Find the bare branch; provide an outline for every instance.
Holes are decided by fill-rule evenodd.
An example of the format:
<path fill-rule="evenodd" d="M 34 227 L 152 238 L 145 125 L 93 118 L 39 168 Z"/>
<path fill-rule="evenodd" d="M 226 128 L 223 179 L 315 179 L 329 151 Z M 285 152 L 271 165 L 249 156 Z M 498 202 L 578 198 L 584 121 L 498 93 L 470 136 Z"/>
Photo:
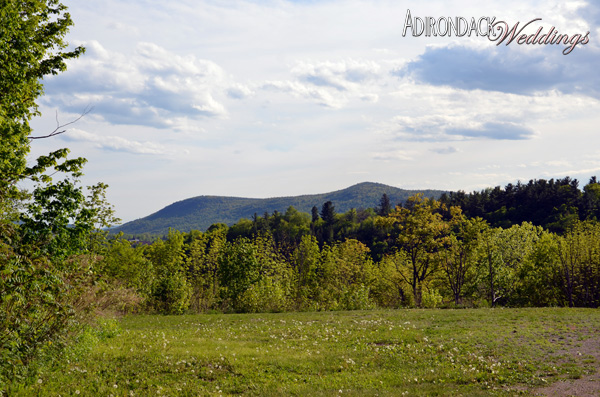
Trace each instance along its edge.
<path fill-rule="evenodd" d="M 64 128 L 77 122 L 93 110 L 93 106 L 87 106 L 84 110 L 80 115 L 80 116 L 73 120 L 65 124 L 60 125 L 58 118 L 58 110 L 56 113 L 56 120 L 57 126 L 54 131 L 47 135 L 41 136 L 28 136 L 28 139 L 32 140 L 49 138 L 67 132 Z"/>

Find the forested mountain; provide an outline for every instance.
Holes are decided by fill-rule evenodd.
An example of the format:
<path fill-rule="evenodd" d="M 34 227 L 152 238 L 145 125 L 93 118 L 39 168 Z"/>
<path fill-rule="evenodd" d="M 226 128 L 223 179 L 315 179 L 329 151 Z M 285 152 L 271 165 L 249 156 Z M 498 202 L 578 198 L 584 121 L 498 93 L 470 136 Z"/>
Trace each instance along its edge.
<path fill-rule="evenodd" d="M 183 232 L 194 230 L 205 230 L 211 225 L 217 223 L 234 224 L 242 218 L 250 219 L 256 214 L 261 215 L 267 212 L 271 213 L 275 211 L 284 212 L 291 206 L 302 212 L 310 213 L 313 206 L 320 208 L 326 201 L 331 201 L 334 205 L 337 212 L 345 212 L 353 208 L 373 208 L 379 205 L 382 194 L 387 194 L 393 208 L 396 204 L 405 202 L 407 198 L 420 192 L 426 197 L 438 198 L 445 192 L 437 190 L 406 190 L 378 183 L 364 182 L 345 189 L 328 193 L 263 199 L 215 196 L 199 196 L 174 203 L 153 214 L 141 219 L 135 220 L 113 229 L 117 232 L 121 231 L 127 234 L 157 234 L 166 235 L 170 227 Z"/>

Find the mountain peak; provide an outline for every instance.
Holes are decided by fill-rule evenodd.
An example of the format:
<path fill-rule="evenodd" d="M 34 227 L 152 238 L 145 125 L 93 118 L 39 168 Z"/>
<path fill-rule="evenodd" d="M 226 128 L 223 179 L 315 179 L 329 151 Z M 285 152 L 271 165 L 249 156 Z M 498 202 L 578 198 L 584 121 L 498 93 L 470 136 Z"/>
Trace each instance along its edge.
<path fill-rule="evenodd" d="M 205 230 L 215 223 L 223 223 L 231 225 L 243 218 L 250 219 L 255 213 L 262 214 L 275 211 L 284 212 L 291 206 L 302 212 L 310 213 L 313 205 L 320 209 L 326 201 L 331 201 L 338 213 L 345 212 L 352 208 L 373 208 L 378 205 L 381 197 L 385 192 L 393 205 L 405 202 L 407 198 L 417 193 L 423 193 L 429 197 L 438 197 L 444 192 L 437 190 L 406 190 L 374 182 L 362 182 L 344 189 L 327 193 L 285 197 L 278 197 L 261 199 L 251 198 L 216 196 L 199 196 L 182 200 L 167 206 L 159 211 L 144 218 L 129 222 L 112 230 L 132 234 L 167 234 L 169 227 L 186 233 L 192 230 Z"/>

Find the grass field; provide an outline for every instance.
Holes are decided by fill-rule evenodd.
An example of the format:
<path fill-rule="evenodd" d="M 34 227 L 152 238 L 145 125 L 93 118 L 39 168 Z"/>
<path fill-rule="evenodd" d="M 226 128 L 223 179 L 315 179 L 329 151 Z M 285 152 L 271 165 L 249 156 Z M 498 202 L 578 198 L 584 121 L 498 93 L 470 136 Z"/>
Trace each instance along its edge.
<path fill-rule="evenodd" d="M 600 347 L 600 310 L 548 308 L 542 309 L 389 310 L 339 312 L 162 316 L 139 315 L 122 318 L 116 324 L 108 322 L 98 331 L 88 331 L 60 369 L 43 373 L 27 388 L 11 391 L 17 395 L 184 395 L 355 395 L 409 395 L 507 395 L 539 393 L 542 387 L 561 379 L 578 382 L 597 375 Z"/>

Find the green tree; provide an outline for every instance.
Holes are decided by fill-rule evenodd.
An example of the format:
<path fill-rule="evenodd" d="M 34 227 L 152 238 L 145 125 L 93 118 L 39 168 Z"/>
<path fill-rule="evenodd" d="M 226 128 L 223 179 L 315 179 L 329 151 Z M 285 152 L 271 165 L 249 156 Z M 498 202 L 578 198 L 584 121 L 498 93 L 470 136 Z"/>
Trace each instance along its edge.
<path fill-rule="evenodd" d="M 564 296 L 561 292 L 560 276 L 558 255 L 557 238 L 555 234 L 545 231 L 543 231 L 539 239 L 535 244 L 533 249 L 521 266 L 517 277 L 519 281 L 512 300 L 511 301 L 520 306 L 532 306 L 536 307 L 551 306 L 560 306 L 565 305 Z"/>
<path fill-rule="evenodd" d="M 306 235 L 302 237 L 292 256 L 292 262 L 294 267 L 296 280 L 296 303 L 299 308 L 314 308 L 314 303 L 320 300 L 320 270 L 321 254 L 318 243 L 315 237 Z"/>
<path fill-rule="evenodd" d="M 271 236 L 257 236 L 252 242 L 255 249 L 256 259 L 259 265 L 258 272 L 258 276 L 241 295 L 240 304 L 238 309 L 245 312 L 277 312 L 284 311 L 290 308 L 293 291 L 293 271 L 289 263 L 284 259 Z"/>
<path fill-rule="evenodd" d="M 400 230 L 400 234 L 397 240 L 399 249 L 404 252 L 406 261 L 398 264 L 402 278 L 411 286 L 416 306 L 421 308 L 423 285 L 438 271 L 438 262 L 436 254 L 442 247 L 449 230 L 449 224 L 442 219 L 440 212 L 440 203 L 433 199 L 423 198 L 421 193 L 409 198 L 406 207 L 397 208 L 390 216 L 395 218 Z"/>
<path fill-rule="evenodd" d="M 23 179 L 26 168 L 27 155 L 30 149 L 31 129 L 29 123 L 32 117 L 39 114 L 36 101 L 43 93 L 42 80 L 44 76 L 53 75 L 66 70 L 66 60 L 77 57 L 85 51 L 81 46 L 71 51 L 64 51 L 67 47 L 65 36 L 72 25 L 72 21 L 64 6 L 57 0 L 46 0 L 24 1 L 6 0 L 0 6 L 0 133 L 2 141 L 0 148 L 0 201 L 3 206 L 2 212 L 6 212 L 8 201 L 18 196 L 17 182 Z"/>
<path fill-rule="evenodd" d="M 82 312 L 80 297 L 91 288 L 96 279 L 95 266 L 97 255 L 94 237 L 102 232 L 96 228 L 103 223 L 99 214 L 111 213 L 112 209 L 101 198 L 102 186 L 95 186 L 87 200 L 81 188 L 75 185 L 80 166 L 77 162 L 67 167 L 61 167 L 64 163 L 55 166 L 53 171 L 65 171 L 71 175 L 55 184 L 48 176 L 42 177 L 20 217 L 20 224 L 11 224 L 11 229 L 3 228 L 4 233 L 0 242 L 0 343 L 0 384 L 4 377 L 18 378 L 39 355 L 51 345 L 60 346 L 65 342 L 70 330 L 76 325 L 76 316 Z"/>
<path fill-rule="evenodd" d="M 331 250 L 329 258 L 331 264 L 327 282 L 330 294 L 334 297 L 337 302 L 337 309 L 351 310 L 362 309 L 367 309 L 374 306 L 370 298 L 370 289 L 374 281 L 374 268 L 373 263 L 369 255 L 369 249 L 362 243 L 353 239 L 348 239 L 343 242 L 335 244 Z"/>
<path fill-rule="evenodd" d="M 392 211 L 392 207 L 389 198 L 385 192 L 380 199 L 380 203 L 377 209 L 377 214 L 380 216 L 384 217 L 388 216 L 391 211 Z"/>
<path fill-rule="evenodd" d="M 222 254 L 219 259 L 219 281 L 221 288 L 221 294 L 226 304 L 236 311 L 243 311 L 243 295 L 252 285 L 260 280 L 261 276 L 260 270 L 261 266 L 258 257 L 258 252 L 251 240 L 245 238 L 241 238 L 232 242 L 228 242 L 225 246 Z"/>
<path fill-rule="evenodd" d="M 481 237 L 480 271 L 487 280 L 485 288 L 491 305 L 495 307 L 498 303 L 507 304 L 513 302 L 520 287 L 521 280 L 519 276 L 529 260 L 535 249 L 537 242 L 542 234 L 543 229 L 528 222 L 518 225 L 514 225 L 507 229 L 498 228 L 485 230 Z"/>
<path fill-rule="evenodd" d="M 334 226 L 336 219 L 335 207 L 331 201 L 328 201 L 323 204 L 320 215 L 324 223 L 323 228 L 323 241 L 327 243 L 332 243 L 334 239 Z"/>
<path fill-rule="evenodd" d="M 271 216 L 271 233 L 279 249 L 288 257 L 292 254 L 295 248 L 300 243 L 301 237 L 310 233 L 310 218 L 308 214 L 302 213 L 297 210 L 292 206 L 289 206 L 284 215 Z"/>
<path fill-rule="evenodd" d="M 397 308 L 401 306 L 406 306 L 410 304 L 409 299 L 412 291 L 409 290 L 405 291 L 408 285 L 401 276 L 400 272 L 405 270 L 402 266 L 399 270 L 397 265 L 406 263 L 402 252 L 394 252 L 396 253 L 386 255 L 374 265 L 374 282 L 371 288 L 371 294 L 378 307 L 382 307 Z"/>
<path fill-rule="evenodd" d="M 187 260 L 188 274 L 193 287 L 192 308 L 198 311 L 205 311 L 211 308 L 216 308 L 217 300 L 220 288 L 218 279 L 219 261 L 226 243 L 227 228 L 215 228 L 196 237 L 189 245 L 189 254 Z"/>
<path fill-rule="evenodd" d="M 316 223 L 319 219 L 319 215 L 318 208 L 315 206 L 313 206 L 311 210 L 311 221 L 312 223 Z"/>
<path fill-rule="evenodd" d="M 183 235 L 176 231 L 170 230 L 166 240 L 156 240 L 149 249 L 147 253 L 148 259 L 152 262 L 155 274 L 152 294 L 155 308 L 160 312 L 166 314 L 180 314 L 185 312 L 190 305 L 191 287 L 188 282 L 185 270 L 185 259 L 183 241 Z"/>
<path fill-rule="evenodd" d="M 445 275 L 444 280 L 451 291 L 456 305 L 460 304 L 463 296 L 463 288 L 470 280 L 475 272 L 477 250 L 481 233 L 487 228 L 487 224 L 480 218 L 469 219 L 465 217 L 459 207 L 451 207 L 450 210 L 452 217 L 450 221 L 451 232 L 446 241 L 446 246 L 438 252 L 440 263 Z"/>
<path fill-rule="evenodd" d="M 127 287 L 133 288 L 146 296 L 150 295 L 154 277 L 154 270 L 151 261 L 145 257 L 144 252 L 146 246 L 142 245 L 134 246 L 120 234 L 110 240 L 102 254 L 102 258 L 98 266 L 98 271 L 104 279 L 111 280 L 115 280 L 122 283 Z"/>
<path fill-rule="evenodd" d="M 559 267 L 560 283 L 569 307 L 577 306 L 596 307 L 600 306 L 600 223 L 588 222 L 576 222 L 564 236 L 557 236 L 557 250 L 559 261 Z"/>
<path fill-rule="evenodd" d="M 2 141 L 0 150 L 0 297 L 0 394 L 5 378 L 17 379 L 38 356 L 50 346 L 60 346 L 76 324 L 76 316 L 81 313 L 81 297 L 95 280 L 94 266 L 105 235 L 101 229 L 115 220 L 112 209 L 106 202 L 104 194 L 107 185 L 99 184 L 90 188 L 88 197 L 79 184 L 84 158 L 67 159 L 68 149 L 60 149 L 37 159 L 36 165 L 28 166 L 27 162 L 31 141 L 60 134 L 65 131 L 60 126 L 50 133 L 34 136 L 30 124 L 31 119 L 39 114 L 37 100 L 43 93 L 43 77 L 65 71 L 67 59 L 74 59 L 85 51 L 81 46 L 69 51 L 65 37 L 73 21 L 59 0 L 37 0 L 25 1 L 7 0 L 0 3 L 0 137 Z M 25 179 L 34 180 L 35 187 L 31 194 L 21 191 L 18 184 Z M 55 173 L 65 177 L 59 181 Z"/>
<path fill-rule="evenodd" d="M 590 180 L 588 184 L 584 188 L 584 193 L 582 198 L 582 202 L 585 214 L 587 219 L 591 219 L 600 220 L 600 183 L 598 183 L 597 179 L 594 175 Z"/>
<path fill-rule="evenodd" d="M 243 218 L 238 221 L 238 222 L 231 226 L 228 230 L 227 236 L 228 240 L 232 241 L 238 238 L 244 237 L 245 238 L 250 238 L 252 237 L 255 224 L 253 221 Z"/>

